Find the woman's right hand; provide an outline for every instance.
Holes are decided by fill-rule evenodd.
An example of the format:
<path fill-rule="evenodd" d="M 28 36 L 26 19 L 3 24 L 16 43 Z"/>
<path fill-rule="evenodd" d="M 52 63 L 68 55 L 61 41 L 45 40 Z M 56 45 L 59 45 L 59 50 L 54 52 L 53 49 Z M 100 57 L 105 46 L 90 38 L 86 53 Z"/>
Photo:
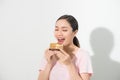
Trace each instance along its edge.
<path fill-rule="evenodd" d="M 45 57 L 49 65 L 54 66 L 57 60 L 57 58 L 54 51 L 47 49 L 45 52 Z"/>

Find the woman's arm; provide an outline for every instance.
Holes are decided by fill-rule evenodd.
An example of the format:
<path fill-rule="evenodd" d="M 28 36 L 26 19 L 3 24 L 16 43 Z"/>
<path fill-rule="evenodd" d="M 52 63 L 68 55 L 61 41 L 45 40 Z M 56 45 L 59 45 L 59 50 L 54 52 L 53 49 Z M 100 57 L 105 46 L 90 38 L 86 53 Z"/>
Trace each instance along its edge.
<path fill-rule="evenodd" d="M 58 61 L 62 64 L 66 65 L 70 74 L 71 80 L 90 80 L 90 74 L 89 73 L 85 73 L 79 74 L 78 71 L 77 71 L 75 66 L 71 59 L 70 55 L 69 55 L 64 51 L 60 49 L 60 51 L 57 51 L 55 52 L 59 59 Z"/>
<path fill-rule="evenodd" d="M 57 59 L 55 55 L 53 54 L 55 54 L 54 51 L 48 50 L 46 50 L 45 55 L 45 57 L 47 61 L 47 63 L 44 69 L 45 70 L 41 70 L 38 77 L 38 80 L 49 80 L 49 78 L 50 72 L 53 67 L 56 63 Z"/>
<path fill-rule="evenodd" d="M 86 73 L 79 74 L 76 70 L 75 66 L 72 64 L 68 65 L 67 65 L 71 78 L 71 80 L 90 80 L 90 74 Z"/>
<path fill-rule="evenodd" d="M 52 66 L 49 64 L 47 64 L 44 70 L 41 70 L 38 77 L 38 80 L 49 80 L 49 77 Z"/>

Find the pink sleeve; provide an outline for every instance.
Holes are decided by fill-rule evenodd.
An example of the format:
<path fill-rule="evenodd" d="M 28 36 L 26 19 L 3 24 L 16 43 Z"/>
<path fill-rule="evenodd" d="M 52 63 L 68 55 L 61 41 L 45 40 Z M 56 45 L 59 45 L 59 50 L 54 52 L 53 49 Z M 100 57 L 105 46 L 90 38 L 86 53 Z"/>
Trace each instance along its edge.
<path fill-rule="evenodd" d="M 41 61 L 39 71 L 44 70 L 47 63 L 46 59 L 43 57 Z"/>
<path fill-rule="evenodd" d="M 79 60 L 78 63 L 78 69 L 80 74 L 83 73 L 88 73 L 92 74 L 93 73 L 91 61 L 90 57 L 88 53 L 88 52 L 85 51 L 85 52 L 80 53 L 80 58 L 77 60 Z"/>

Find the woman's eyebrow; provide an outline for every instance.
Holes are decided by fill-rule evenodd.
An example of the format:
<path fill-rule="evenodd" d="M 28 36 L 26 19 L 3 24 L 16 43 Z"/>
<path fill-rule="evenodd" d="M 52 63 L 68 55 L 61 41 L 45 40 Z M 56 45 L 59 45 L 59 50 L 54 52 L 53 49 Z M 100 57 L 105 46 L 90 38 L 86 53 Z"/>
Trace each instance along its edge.
<path fill-rule="evenodd" d="M 63 28 L 67 28 L 69 27 L 63 26 L 61 27 Z"/>
<path fill-rule="evenodd" d="M 60 27 L 63 28 L 67 28 L 69 27 L 63 26 Z M 59 26 L 54 26 L 57 28 L 59 28 Z"/>
<path fill-rule="evenodd" d="M 54 26 L 57 28 L 59 26 Z"/>

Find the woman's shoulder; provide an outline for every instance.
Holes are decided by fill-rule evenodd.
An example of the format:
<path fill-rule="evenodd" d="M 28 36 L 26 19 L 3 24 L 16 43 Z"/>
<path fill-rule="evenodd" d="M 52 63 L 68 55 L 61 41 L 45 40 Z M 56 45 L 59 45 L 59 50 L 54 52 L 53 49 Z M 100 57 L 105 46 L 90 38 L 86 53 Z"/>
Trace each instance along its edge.
<path fill-rule="evenodd" d="M 82 48 L 78 48 L 78 50 L 76 54 L 76 56 L 88 56 L 89 54 L 89 53 L 86 49 Z"/>

